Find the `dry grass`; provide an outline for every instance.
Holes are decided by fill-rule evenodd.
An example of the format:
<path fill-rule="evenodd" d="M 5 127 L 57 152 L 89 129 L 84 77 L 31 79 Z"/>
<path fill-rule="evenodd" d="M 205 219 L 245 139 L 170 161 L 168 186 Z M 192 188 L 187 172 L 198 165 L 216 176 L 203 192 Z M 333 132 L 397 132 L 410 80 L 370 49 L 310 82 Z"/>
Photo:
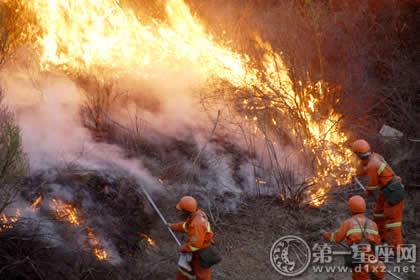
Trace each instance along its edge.
<path fill-rule="evenodd" d="M 412 152 L 403 160 L 398 160 L 399 152 L 391 154 L 386 158 L 395 158 L 398 162 L 394 166 L 404 177 L 406 184 L 418 185 L 418 168 L 420 164 L 418 142 L 413 141 L 419 138 L 420 101 L 416 52 L 418 41 L 416 34 L 416 14 L 419 8 L 415 1 L 397 1 L 393 0 L 375 1 L 362 0 L 356 3 L 349 1 L 302 1 L 298 0 L 284 1 L 230 1 L 226 3 L 220 0 L 202 1 L 190 1 L 201 17 L 207 20 L 210 30 L 217 34 L 226 29 L 228 34 L 234 34 L 234 42 L 241 42 L 233 47 L 253 54 L 257 59 L 261 52 L 255 49 L 253 42 L 255 29 L 266 40 L 271 43 L 276 51 L 281 51 L 293 81 L 324 81 L 338 87 L 340 98 L 338 102 L 329 104 L 326 108 L 332 107 L 343 116 L 342 121 L 354 138 L 364 137 L 370 140 L 378 151 L 385 152 L 379 130 L 384 123 L 398 129 L 404 133 L 404 138 L 399 144 L 399 149 Z M 235 95 L 247 95 L 247 92 L 231 91 Z M 284 138 L 282 133 L 277 133 L 280 139 Z M 260 127 L 264 128 L 264 123 Z"/>
<path fill-rule="evenodd" d="M 87 190 L 100 201 L 105 201 L 114 214 L 132 219 L 123 224 L 115 224 L 115 216 L 112 223 L 120 229 L 115 234 L 120 236 L 119 245 L 137 240 L 133 250 L 118 246 L 124 260 L 118 265 L 99 262 L 86 250 L 78 250 L 77 239 L 74 230 L 62 225 L 58 229 L 67 237 L 66 246 L 52 246 L 40 240 L 46 236 L 38 236 L 36 226 L 32 221 L 22 221 L 13 229 L 0 236 L 2 242 L 0 263 L 2 268 L 0 275 L 9 279 L 18 279 L 15 277 L 27 277 L 24 279 L 51 279 L 52 275 L 65 279 L 127 279 L 173 279 L 176 271 L 176 245 L 156 214 L 146 202 L 133 197 L 128 201 L 120 201 L 103 193 L 103 187 L 112 188 L 116 187 L 104 178 L 92 174 L 83 179 L 66 171 L 57 182 L 74 184 L 73 189 L 81 188 L 76 182 L 85 182 Z M 273 242 L 282 236 L 293 234 L 303 237 L 311 246 L 316 242 L 321 242 L 321 230 L 335 230 L 348 215 L 347 207 L 343 200 L 332 198 L 329 203 L 319 208 L 294 208 L 273 198 L 253 198 L 243 199 L 234 212 L 213 208 L 201 197 L 199 203 L 209 215 L 216 235 L 216 243 L 223 256 L 223 261 L 213 269 L 214 279 L 242 279 L 246 280 L 259 279 L 283 279 L 271 266 L 269 252 Z M 410 191 L 406 204 L 404 216 L 404 236 L 407 243 L 420 244 L 419 223 L 417 218 L 420 213 L 420 192 Z M 177 222 L 180 218 L 174 206 L 182 193 L 156 197 L 156 201 L 169 222 Z M 130 235 L 134 221 L 129 211 L 137 211 L 137 215 L 144 217 L 136 222 L 139 227 L 143 226 L 146 233 L 156 241 L 157 246 L 150 246 L 140 236 L 135 237 Z M 349 274 L 317 274 L 317 279 L 349 279 Z M 314 275 L 308 272 L 295 279 L 313 279 Z M 342 259 L 336 258 L 334 264 L 342 264 Z M 408 279 L 415 279 L 413 275 L 403 275 Z M 136 203 L 145 207 L 135 207 Z M 130 183 L 123 178 L 124 184 Z M 372 202 L 368 208 L 372 211 Z M 126 193 L 121 197 L 127 197 Z"/>
<path fill-rule="evenodd" d="M 273 243 L 282 236 L 292 234 L 300 236 L 307 240 L 311 247 L 315 242 L 322 242 L 321 231 L 337 229 L 340 223 L 349 217 L 346 203 L 340 199 L 333 199 L 326 205 L 320 208 L 312 208 L 294 209 L 280 203 L 276 200 L 264 198 L 254 199 L 243 202 L 235 213 L 220 213 L 218 221 L 214 224 L 217 245 L 223 254 L 223 261 L 213 269 L 215 279 L 284 279 L 271 267 L 269 252 Z M 175 269 L 174 263 L 176 259 L 173 255 L 174 243 L 170 238 L 164 227 L 158 223 L 151 233 L 158 243 L 160 250 L 150 255 L 144 255 L 141 262 L 152 263 L 156 260 L 160 260 L 160 268 L 154 267 L 150 275 L 155 279 L 172 279 Z M 404 234 L 405 242 L 419 245 L 420 241 L 418 216 L 420 209 L 418 199 L 420 192 L 411 191 L 406 202 L 404 217 Z M 171 199 L 159 204 L 167 206 L 162 208 L 170 221 L 176 221 L 177 217 L 173 207 L 175 200 Z M 342 273 L 334 274 L 317 274 L 317 279 L 349 279 L 350 275 Z M 310 273 L 305 273 L 295 279 L 313 279 L 314 275 Z M 373 199 L 371 199 L 368 216 L 372 217 Z M 342 264 L 343 260 L 339 257 L 335 257 L 334 264 Z M 403 275 L 404 279 L 415 279 L 413 274 Z"/>
<path fill-rule="evenodd" d="M 283 51 L 293 79 L 314 81 L 322 79 L 341 86 L 341 100 L 336 104 L 330 104 L 344 116 L 344 122 L 355 132 L 355 136 L 365 136 L 379 147 L 381 142 L 376 131 L 385 122 L 403 131 L 407 137 L 403 140 L 404 148 L 413 153 L 396 164 L 396 170 L 403 171 L 403 179 L 410 185 L 418 179 L 418 145 L 408 139 L 419 138 L 419 117 L 417 72 L 413 66 L 415 48 L 413 43 L 415 39 L 413 19 L 416 11 L 409 2 L 383 1 L 385 8 L 367 5 L 373 1 L 361 1 L 359 5 L 344 1 L 230 1 L 193 1 L 200 11 L 208 14 L 210 21 L 221 21 L 213 26 L 215 30 L 230 26 L 234 29 L 240 27 L 239 42 L 249 42 L 250 34 L 241 31 L 259 29 L 263 37 L 272 43 L 275 49 Z M 157 201 L 170 222 L 179 220 L 173 206 L 182 194 L 191 193 L 197 196 L 214 225 L 217 243 L 223 254 L 224 261 L 214 268 L 214 279 L 282 279 L 270 266 L 269 251 L 274 241 L 285 234 L 299 234 L 312 243 L 320 240 L 320 229 L 334 229 L 347 216 L 343 197 L 334 199 L 320 209 L 291 207 L 302 202 L 307 185 L 296 180 L 297 174 L 280 168 L 281 163 L 268 137 L 265 144 L 271 159 L 268 171 L 261 167 L 261 159 L 257 159 L 255 138 L 240 120 L 236 124 L 247 145 L 246 151 L 225 141 L 215 133 L 210 142 L 229 151 L 229 155 L 236 161 L 251 160 L 254 177 L 272 176 L 274 191 L 290 198 L 282 203 L 274 196 L 267 197 L 259 184 L 255 186 L 255 195 L 238 197 L 231 193 L 219 193 L 214 189 L 207 189 L 200 177 L 204 172 L 217 165 L 218 161 L 207 161 L 194 143 L 170 139 L 158 145 L 144 138 L 146 125 L 136 115 L 132 128 L 121 127 L 110 118 L 113 101 L 118 97 L 111 82 L 104 83 L 95 80 L 84 83 L 88 93 L 82 113 L 85 125 L 104 139 L 125 147 L 130 156 L 149 159 L 145 163 L 155 177 L 163 178 L 169 187 L 179 184 L 187 188 L 171 189 L 168 196 L 162 196 Z M 176 246 L 152 210 L 147 208 L 142 213 L 152 220 L 149 234 L 158 242 L 158 248 L 150 247 L 140 239 L 133 255 L 127 257 L 122 265 L 114 266 L 97 262 L 90 254 L 47 246 L 36 237 L 21 234 L 18 226 L 1 237 L 0 278 L 48 279 L 53 275 L 63 279 L 173 279 L 176 268 Z M 420 244 L 419 222 L 420 208 L 418 190 L 411 189 L 405 208 L 404 232 L 407 241 Z M 116 202 L 111 197 L 106 199 L 106 206 L 129 217 L 136 208 L 131 196 L 131 208 L 123 201 Z M 286 146 L 292 141 L 284 131 L 275 131 L 277 139 Z M 318 275 L 316 279 L 348 279 L 349 275 Z M 228 90 L 240 97 L 252 96 L 253 92 L 238 92 L 223 85 L 222 89 Z M 226 211 L 225 206 L 232 200 L 238 203 L 235 211 Z M 18 138 L 11 137 L 15 153 L 19 151 Z M 179 161 L 193 163 L 194 169 L 179 165 Z M 252 53 L 253 47 L 249 43 L 239 47 Z M 12 131 L 14 136 L 19 134 L 15 126 L 1 131 Z M 308 274 L 296 279 L 314 279 L 313 275 Z M 220 95 L 206 96 L 214 101 Z M 393 152 L 387 158 L 399 159 Z M 234 110 L 237 100 L 229 101 Z M 0 167 L 5 164 L 9 160 L 0 160 Z M 100 183 L 92 187 L 105 188 Z M 269 111 L 263 121 L 269 120 Z M 10 154 L 0 152 L 0 157 Z M 66 178 L 71 183 L 76 179 Z M 227 30 L 232 34 L 236 30 Z"/>

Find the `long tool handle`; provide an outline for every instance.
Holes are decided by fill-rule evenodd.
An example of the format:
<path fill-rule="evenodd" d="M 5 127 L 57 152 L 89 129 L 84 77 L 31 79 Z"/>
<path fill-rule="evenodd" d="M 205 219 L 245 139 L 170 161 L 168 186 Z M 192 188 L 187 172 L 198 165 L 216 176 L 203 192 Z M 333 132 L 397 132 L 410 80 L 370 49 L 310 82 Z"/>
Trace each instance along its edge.
<path fill-rule="evenodd" d="M 386 271 L 384 272 L 395 278 L 396 279 L 401 280 L 405 280 L 402 278 L 390 271 Z M 343 247 L 344 248 L 349 249 L 349 247 L 341 243 L 335 243 Z"/>
<path fill-rule="evenodd" d="M 359 187 L 365 191 L 366 191 L 366 189 L 363 185 L 359 180 L 357 177 L 354 177 L 355 180 Z"/>
<path fill-rule="evenodd" d="M 180 245 L 181 247 L 181 243 L 173 231 L 170 227 L 166 220 L 157 206 L 154 202 L 150 195 L 145 189 L 146 188 L 141 187 L 143 193 L 147 199 L 159 216 L 160 218 L 167 228 L 169 232 L 179 247 Z"/>

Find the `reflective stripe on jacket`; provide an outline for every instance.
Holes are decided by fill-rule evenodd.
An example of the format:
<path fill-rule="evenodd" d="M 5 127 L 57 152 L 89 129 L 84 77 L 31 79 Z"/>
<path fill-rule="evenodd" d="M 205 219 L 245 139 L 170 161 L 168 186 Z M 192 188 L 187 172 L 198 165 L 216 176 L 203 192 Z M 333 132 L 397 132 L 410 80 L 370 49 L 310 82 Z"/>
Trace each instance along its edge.
<path fill-rule="evenodd" d="M 385 228 L 388 229 L 400 227 L 402 226 L 402 222 L 394 222 L 396 223 L 391 223 L 385 224 Z"/>
<path fill-rule="evenodd" d="M 379 234 L 378 229 L 376 223 L 364 216 L 364 214 L 356 214 L 342 223 L 337 231 L 330 233 L 330 238 L 328 239 L 332 242 L 336 242 L 338 243 L 346 239 L 346 242 L 350 245 L 359 243 L 363 237 L 363 233 L 366 240 L 373 244 L 379 244 L 381 240 Z"/>
<path fill-rule="evenodd" d="M 363 164 L 358 170 L 358 176 L 369 176 L 369 181 L 367 187 L 368 192 L 373 190 L 385 187 L 394 177 L 396 177 L 395 173 L 382 156 L 374 152 L 365 163 L 364 161 Z"/>
<path fill-rule="evenodd" d="M 212 230 L 206 214 L 199 208 L 195 213 L 191 214 L 191 216 L 185 221 L 170 225 L 172 229 L 179 232 L 184 232 L 188 234 L 188 241 L 182 246 L 182 251 L 187 252 L 194 252 L 206 248 L 210 246 L 213 240 L 214 234 Z"/>

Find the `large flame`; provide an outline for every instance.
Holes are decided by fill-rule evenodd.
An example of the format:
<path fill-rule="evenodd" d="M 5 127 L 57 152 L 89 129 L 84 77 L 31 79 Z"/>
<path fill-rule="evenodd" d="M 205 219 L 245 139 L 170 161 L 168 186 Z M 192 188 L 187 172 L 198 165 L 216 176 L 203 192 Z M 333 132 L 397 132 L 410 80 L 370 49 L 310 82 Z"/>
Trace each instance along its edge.
<path fill-rule="evenodd" d="M 349 181 L 348 166 L 352 152 L 346 147 L 347 137 L 343 132 L 340 124 L 341 116 L 331 109 L 321 109 L 332 104 L 327 102 L 330 87 L 323 82 L 313 83 L 292 81 L 287 68 L 280 55 L 273 50 L 270 45 L 257 38 L 262 51 L 264 52 L 262 66 L 257 67 L 249 56 L 235 51 L 225 43 L 217 41 L 206 32 L 202 24 L 193 15 L 183 0 L 167 0 L 165 5 L 166 21 L 150 18 L 140 18 L 131 10 L 122 8 L 118 0 L 7 0 L 6 5 L 19 8 L 18 13 L 27 13 L 27 17 L 36 19 L 23 22 L 27 27 L 20 37 L 21 42 L 31 40 L 39 54 L 40 64 L 44 70 L 57 69 L 71 73 L 97 74 L 98 69 L 108 69 L 115 75 L 128 73 L 146 78 L 157 71 L 148 71 L 160 67 L 174 71 L 193 68 L 205 79 L 215 78 L 227 81 L 234 86 L 243 88 L 253 92 L 252 98 L 244 97 L 243 102 L 247 118 L 257 122 L 263 113 L 269 112 L 270 122 L 274 127 L 280 123 L 288 129 L 301 145 L 301 149 L 312 159 L 313 181 L 319 188 L 309 194 L 312 205 L 321 205 L 325 200 L 325 194 L 334 185 Z M 289 124 L 285 124 L 284 119 L 289 120 Z"/>
<path fill-rule="evenodd" d="M 123 10 L 118 0 L 90 0 L 86 1 L 70 0 L 18 0 L 9 2 L 18 2 L 22 8 L 30 13 L 34 13 L 37 20 L 36 24 L 31 26 L 21 35 L 21 39 L 35 38 L 40 52 L 41 64 L 44 69 L 57 68 L 68 71 L 84 71 L 89 72 L 102 67 L 112 67 L 114 74 L 131 72 L 136 75 L 147 76 L 149 67 L 163 66 L 176 70 L 185 67 L 196 66 L 206 77 L 210 74 L 214 74 L 232 80 L 232 72 L 241 76 L 246 75 L 246 68 L 244 64 L 248 61 L 247 57 L 240 55 L 218 45 L 211 37 L 206 34 L 204 29 L 191 14 L 189 9 L 182 0 L 168 0 L 166 6 L 168 22 L 163 23 L 151 18 L 139 19 L 132 10 Z"/>

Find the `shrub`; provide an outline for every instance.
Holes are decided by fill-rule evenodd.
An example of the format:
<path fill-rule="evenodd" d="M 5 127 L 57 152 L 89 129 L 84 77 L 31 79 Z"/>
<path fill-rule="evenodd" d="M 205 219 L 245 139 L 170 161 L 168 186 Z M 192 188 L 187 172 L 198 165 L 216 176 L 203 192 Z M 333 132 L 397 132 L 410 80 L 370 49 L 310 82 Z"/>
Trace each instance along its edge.
<path fill-rule="evenodd" d="M 18 193 L 20 189 L 22 181 L 28 170 L 26 159 L 22 147 L 22 143 L 20 135 L 20 130 L 17 124 L 16 124 L 14 115 L 2 102 L 4 98 L 4 93 L 0 90 L 0 212 L 2 212 L 7 206 L 11 204 Z"/>

